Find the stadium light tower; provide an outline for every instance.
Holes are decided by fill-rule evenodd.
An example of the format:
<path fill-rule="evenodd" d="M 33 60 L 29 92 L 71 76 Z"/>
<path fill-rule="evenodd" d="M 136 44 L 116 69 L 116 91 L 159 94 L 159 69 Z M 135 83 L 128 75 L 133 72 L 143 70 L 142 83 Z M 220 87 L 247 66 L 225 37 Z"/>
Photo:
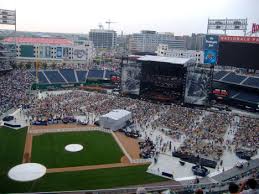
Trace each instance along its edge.
<path fill-rule="evenodd" d="M 112 22 L 110 19 L 104 23 L 108 24 L 108 30 L 110 30 L 110 26 L 112 23 L 116 23 L 117 22 Z"/>

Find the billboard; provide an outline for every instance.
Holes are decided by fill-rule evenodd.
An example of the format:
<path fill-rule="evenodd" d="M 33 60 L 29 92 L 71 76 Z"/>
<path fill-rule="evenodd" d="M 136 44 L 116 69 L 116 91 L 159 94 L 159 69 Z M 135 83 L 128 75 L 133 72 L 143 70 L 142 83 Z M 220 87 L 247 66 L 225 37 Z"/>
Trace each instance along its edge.
<path fill-rule="evenodd" d="M 214 65 L 217 64 L 217 50 L 205 50 L 204 53 L 204 64 L 210 64 Z"/>
<path fill-rule="evenodd" d="M 63 59 L 69 59 L 70 54 L 69 53 L 69 48 L 67 47 L 63 47 Z"/>
<path fill-rule="evenodd" d="M 20 56 L 23 57 L 28 57 L 33 58 L 34 56 L 34 46 L 32 45 L 20 45 Z"/>
<path fill-rule="evenodd" d="M 204 40 L 205 42 L 204 43 L 205 49 L 212 49 L 216 50 L 218 49 L 218 45 L 219 39 L 218 35 L 206 35 L 205 39 Z"/>
<path fill-rule="evenodd" d="M 259 37 L 254 37 L 238 36 L 220 36 L 220 42 L 230 42 L 245 43 L 255 43 L 259 44 Z"/>
<path fill-rule="evenodd" d="M 242 68 L 259 69 L 259 37 L 253 37 L 231 36 L 221 36 L 220 39 L 218 57 L 218 65 L 228 66 L 232 66 L 240 68 Z"/>
<path fill-rule="evenodd" d="M 41 58 L 51 58 L 51 47 L 49 46 L 38 46 L 38 57 Z"/>
<path fill-rule="evenodd" d="M 87 60 L 87 52 L 85 47 L 83 46 L 76 46 L 78 47 L 74 47 L 73 50 L 73 59 L 78 60 Z"/>
<path fill-rule="evenodd" d="M 56 58 L 62 58 L 62 47 L 57 47 L 56 50 Z"/>
<path fill-rule="evenodd" d="M 51 58 L 51 47 L 49 46 L 45 46 L 45 58 Z"/>
<path fill-rule="evenodd" d="M 16 23 L 16 11 L 12 10 L 8 10 L 0 9 L 0 24 L 15 25 Z"/>
<path fill-rule="evenodd" d="M 208 105 L 209 101 L 209 95 L 211 90 L 212 78 L 212 73 L 210 68 L 196 67 L 188 67 L 187 71 L 186 82 L 184 101 L 186 103 L 200 105 Z"/>
<path fill-rule="evenodd" d="M 247 26 L 248 24 L 247 19 L 229 19 L 225 18 L 227 19 L 208 19 L 207 31 L 212 30 L 218 30 L 225 31 L 225 32 L 229 30 L 235 30 L 233 31 L 240 30 L 245 31 L 247 30 Z"/>
<path fill-rule="evenodd" d="M 218 35 L 206 35 L 204 42 L 204 64 L 213 64 L 213 65 L 217 64 L 217 54 L 219 43 L 219 39 Z"/>
<path fill-rule="evenodd" d="M 124 64 L 122 65 L 121 76 L 121 89 L 122 93 L 127 94 L 132 94 L 139 95 L 140 89 L 140 84 L 141 68 L 141 64 L 137 63 L 127 63 L 129 64 Z"/>

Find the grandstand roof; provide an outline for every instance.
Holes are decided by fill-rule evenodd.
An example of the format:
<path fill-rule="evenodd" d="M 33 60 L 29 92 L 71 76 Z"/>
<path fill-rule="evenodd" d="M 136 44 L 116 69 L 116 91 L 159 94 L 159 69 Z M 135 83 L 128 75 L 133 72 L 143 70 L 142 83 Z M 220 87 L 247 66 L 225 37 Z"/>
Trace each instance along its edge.
<path fill-rule="evenodd" d="M 41 44 L 58 45 L 72 45 L 73 43 L 73 42 L 67 39 L 57 38 L 44 38 L 38 37 L 40 38 L 28 37 L 8 37 L 4 39 L 3 38 L 3 42 L 8 43 L 15 43 L 15 42 L 19 44 L 24 43 L 37 44 Z"/>
<path fill-rule="evenodd" d="M 175 64 L 183 65 L 192 60 L 191 58 L 182 58 L 170 57 L 154 56 L 150 55 L 147 55 L 143 56 L 137 59 L 140 61 L 146 61 L 161 62 Z"/>

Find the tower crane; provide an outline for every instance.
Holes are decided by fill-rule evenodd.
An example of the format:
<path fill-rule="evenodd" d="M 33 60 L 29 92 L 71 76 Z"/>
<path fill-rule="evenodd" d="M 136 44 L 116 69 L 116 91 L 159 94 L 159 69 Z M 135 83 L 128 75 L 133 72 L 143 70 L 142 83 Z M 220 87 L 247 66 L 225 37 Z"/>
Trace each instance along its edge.
<path fill-rule="evenodd" d="M 108 30 L 110 30 L 110 26 L 112 23 L 116 23 L 117 22 L 112 22 L 110 19 L 104 23 L 108 24 Z"/>

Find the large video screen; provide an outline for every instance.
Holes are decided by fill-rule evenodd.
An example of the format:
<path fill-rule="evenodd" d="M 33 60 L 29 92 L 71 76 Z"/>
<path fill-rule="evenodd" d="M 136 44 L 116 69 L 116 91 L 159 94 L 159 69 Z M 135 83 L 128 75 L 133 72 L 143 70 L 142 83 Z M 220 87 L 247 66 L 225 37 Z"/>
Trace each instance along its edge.
<path fill-rule="evenodd" d="M 200 68 L 196 67 L 198 68 L 188 68 L 187 71 L 186 82 L 185 93 L 185 97 L 184 99 L 185 103 L 200 105 L 207 105 L 209 102 L 209 94 L 211 90 L 212 78 L 211 79 L 212 74 L 210 68 Z"/>
<path fill-rule="evenodd" d="M 126 94 L 130 94 L 139 95 L 140 89 L 140 82 L 141 68 L 141 64 L 135 63 L 127 63 L 129 64 L 124 64 L 122 65 L 121 76 L 121 87 L 122 93 Z"/>
<path fill-rule="evenodd" d="M 255 43 L 249 43 L 229 42 L 220 42 L 219 47 L 218 61 L 218 65 L 229 66 L 233 66 L 241 68 L 244 68 L 259 69 L 259 44 Z"/>

